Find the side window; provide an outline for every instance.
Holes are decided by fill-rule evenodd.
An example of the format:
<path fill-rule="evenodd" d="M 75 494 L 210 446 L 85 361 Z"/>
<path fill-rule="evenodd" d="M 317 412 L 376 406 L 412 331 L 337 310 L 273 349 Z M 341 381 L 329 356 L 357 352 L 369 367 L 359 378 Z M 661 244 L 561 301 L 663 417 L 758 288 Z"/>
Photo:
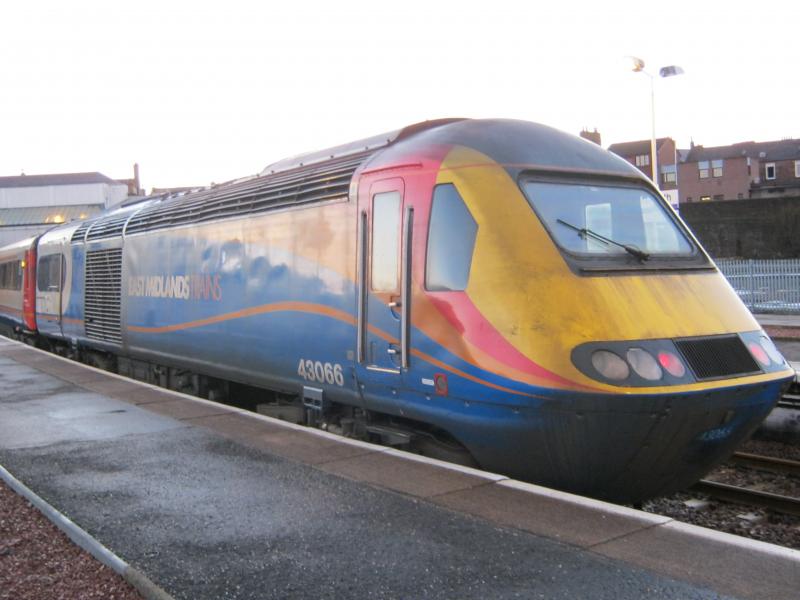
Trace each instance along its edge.
<path fill-rule="evenodd" d="M 37 287 L 39 291 L 59 291 L 62 287 L 65 269 L 62 268 L 64 260 L 62 254 L 52 254 L 39 259 L 37 271 Z"/>
<path fill-rule="evenodd" d="M 400 219 L 401 196 L 398 191 L 377 193 L 373 196 L 372 227 L 371 278 L 372 291 L 393 292 L 398 291 L 399 269 L 399 245 L 401 224 Z"/>
<path fill-rule="evenodd" d="M 21 261 L 11 261 L 0 264 L 0 289 L 17 290 L 21 289 L 21 283 L 22 279 L 21 270 Z"/>
<path fill-rule="evenodd" d="M 478 226 L 453 184 L 443 184 L 435 187 L 430 219 L 426 268 L 426 289 L 433 291 L 460 291 L 466 289 L 469 277 Z"/>

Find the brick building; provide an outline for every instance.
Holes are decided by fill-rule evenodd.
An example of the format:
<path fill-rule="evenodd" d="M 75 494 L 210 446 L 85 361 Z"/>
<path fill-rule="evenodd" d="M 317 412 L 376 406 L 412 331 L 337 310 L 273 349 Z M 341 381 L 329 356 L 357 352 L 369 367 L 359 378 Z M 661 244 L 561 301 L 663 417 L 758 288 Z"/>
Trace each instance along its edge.
<path fill-rule="evenodd" d="M 656 139 L 656 145 L 657 161 L 659 174 L 658 183 L 659 188 L 670 203 L 674 205 L 678 204 L 678 153 L 675 142 L 671 137 Z M 612 144 L 608 149 L 632 164 L 654 181 L 652 163 L 651 140 L 636 141 Z"/>
<path fill-rule="evenodd" d="M 678 150 L 672 138 L 659 138 L 657 142 L 658 164 L 660 175 L 658 185 L 664 195 L 672 204 L 706 201 L 794 197 L 800 197 L 800 138 L 766 142 L 742 142 L 726 146 L 708 147 L 693 144 L 689 150 Z M 609 149 L 640 169 L 647 176 L 652 178 L 651 144 L 649 140 L 612 144 Z"/>

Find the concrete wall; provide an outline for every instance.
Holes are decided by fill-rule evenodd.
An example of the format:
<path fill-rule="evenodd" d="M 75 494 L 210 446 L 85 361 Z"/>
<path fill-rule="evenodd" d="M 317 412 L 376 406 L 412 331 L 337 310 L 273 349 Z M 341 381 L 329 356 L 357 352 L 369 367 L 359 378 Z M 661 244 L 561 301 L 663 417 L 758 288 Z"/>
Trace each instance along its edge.
<path fill-rule="evenodd" d="M 742 200 L 680 204 L 680 214 L 713 258 L 744 258 L 761 259 L 800 258 L 800 197 L 753 200 Z"/>

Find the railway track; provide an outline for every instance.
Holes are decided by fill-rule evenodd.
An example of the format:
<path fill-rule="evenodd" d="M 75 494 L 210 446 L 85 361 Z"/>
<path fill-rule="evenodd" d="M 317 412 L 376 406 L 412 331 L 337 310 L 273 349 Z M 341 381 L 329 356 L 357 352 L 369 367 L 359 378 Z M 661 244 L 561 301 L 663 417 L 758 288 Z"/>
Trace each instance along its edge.
<path fill-rule="evenodd" d="M 742 452 L 736 452 L 731 456 L 731 461 L 736 465 L 765 470 L 792 475 L 800 477 L 800 461 L 791 460 Z"/>
<path fill-rule="evenodd" d="M 689 489 L 696 492 L 705 494 L 715 499 L 768 509 L 785 514 L 796 516 L 800 516 L 800 499 L 747 488 L 740 487 L 707 480 L 702 480 Z"/>
<path fill-rule="evenodd" d="M 796 498 L 779 494 L 707 480 L 702 480 L 690 488 L 694 491 L 705 494 L 719 500 L 764 508 L 785 514 L 800 516 L 800 498 Z M 792 460 L 740 452 L 735 452 L 729 461 L 738 466 L 741 466 L 800 477 L 800 462 Z"/>

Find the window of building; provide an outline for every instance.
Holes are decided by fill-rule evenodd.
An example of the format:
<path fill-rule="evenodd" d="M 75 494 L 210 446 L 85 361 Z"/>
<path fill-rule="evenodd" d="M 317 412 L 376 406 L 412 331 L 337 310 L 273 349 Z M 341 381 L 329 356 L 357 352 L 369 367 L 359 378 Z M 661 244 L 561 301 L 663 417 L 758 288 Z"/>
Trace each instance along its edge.
<path fill-rule="evenodd" d="M 478 226 L 454 185 L 444 184 L 436 187 L 434 191 L 429 230 L 426 269 L 426 289 L 434 291 L 457 291 L 466 289 L 469 277 Z"/>
<path fill-rule="evenodd" d="M 800 160 L 796 160 L 794 163 L 795 176 L 796 178 L 800 178 Z"/>
<path fill-rule="evenodd" d="M 664 183 L 675 183 L 677 178 L 676 177 L 676 173 L 673 171 L 669 172 L 667 172 L 663 173 L 663 179 Z"/>
<path fill-rule="evenodd" d="M 709 178 L 709 161 L 698 161 L 699 177 L 700 179 Z"/>
<path fill-rule="evenodd" d="M 765 163 L 765 178 L 768 180 L 772 180 L 776 179 L 776 168 L 775 163 Z"/>
<path fill-rule="evenodd" d="M 399 246 L 401 222 L 400 216 L 401 196 L 397 191 L 374 194 L 373 199 L 373 219 L 372 236 L 371 275 L 372 289 L 376 291 L 393 292 L 398 291 L 399 269 Z"/>
<path fill-rule="evenodd" d="M 644 154 L 642 155 L 637 155 L 635 158 L 635 163 L 637 167 L 650 166 L 650 154 Z"/>
<path fill-rule="evenodd" d="M 712 176 L 716 178 L 722 177 L 723 173 L 723 159 L 715 160 L 711 161 L 712 171 Z"/>
<path fill-rule="evenodd" d="M 701 196 L 700 199 L 701 202 L 704 202 L 711 201 L 711 196 Z"/>
<path fill-rule="evenodd" d="M 40 258 L 38 262 L 37 273 L 37 287 L 39 291 L 60 291 L 63 286 L 65 273 L 62 254 L 52 254 Z"/>
<path fill-rule="evenodd" d="M 0 263 L 0 289 L 13 290 L 20 290 L 22 285 L 22 272 L 21 261 L 17 260 Z"/>

